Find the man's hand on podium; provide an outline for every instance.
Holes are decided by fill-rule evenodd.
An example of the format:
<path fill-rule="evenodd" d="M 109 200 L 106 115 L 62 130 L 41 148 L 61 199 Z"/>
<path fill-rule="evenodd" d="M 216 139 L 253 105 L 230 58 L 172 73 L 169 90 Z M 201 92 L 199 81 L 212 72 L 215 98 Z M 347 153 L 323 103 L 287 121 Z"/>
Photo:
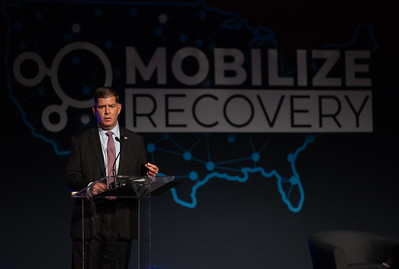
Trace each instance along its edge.
<path fill-rule="evenodd" d="M 94 195 L 96 195 L 103 192 L 107 190 L 107 188 L 106 184 L 98 182 L 93 184 L 92 184 L 89 189 L 91 194 Z"/>
<path fill-rule="evenodd" d="M 147 169 L 147 176 L 151 177 L 155 177 L 158 173 L 159 172 L 159 168 L 155 165 L 150 163 L 146 163 L 148 164 L 145 164 L 145 166 Z"/>

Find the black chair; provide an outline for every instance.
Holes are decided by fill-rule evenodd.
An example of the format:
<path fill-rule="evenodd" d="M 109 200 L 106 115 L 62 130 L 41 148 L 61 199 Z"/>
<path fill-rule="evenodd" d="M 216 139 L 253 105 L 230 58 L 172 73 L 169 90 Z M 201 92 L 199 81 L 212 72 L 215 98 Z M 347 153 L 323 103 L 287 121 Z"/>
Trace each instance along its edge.
<path fill-rule="evenodd" d="M 393 246 L 399 244 L 399 239 L 396 239 L 367 232 L 346 230 L 337 230 L 333 231 L 325 231 L 312 235 L 309 241 L 309 245 L 313 266 L 314 269 L 382 269 L 382 263 L 386 261 Z"/>

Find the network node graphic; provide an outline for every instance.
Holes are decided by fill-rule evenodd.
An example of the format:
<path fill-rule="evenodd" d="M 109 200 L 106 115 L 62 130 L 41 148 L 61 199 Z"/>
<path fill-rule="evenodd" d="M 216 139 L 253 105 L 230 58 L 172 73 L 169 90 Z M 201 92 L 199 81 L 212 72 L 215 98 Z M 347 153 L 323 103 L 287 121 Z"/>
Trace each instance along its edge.
<path fill-rule="evenodd" d="M 159 160 L 170 160 L 172 166 L 178 167 L 177 171 L 187 171 L 185 175 L 181 173 L 176 175 L 176 179 L 183 182 L 192 181 L 191 189 L 189 195 L 181 196 L 176 189 L 172 189 L 172 195 L 175 202 L 187 208 L 195 208 L 199 202 L 197 196 L 200 189 L 211 181 L 218 179 L 222 179 L 229 183 L 246 183 L 250 178 L 255 176 L 259 179 L 259 174 L 262 179 L 275 181 L 279 193 L 283 202 L 289 210 L 295 213 L 301 211 L 305 198 L 305 194 L 301 180 L 296 167 L 296 162 L 301 152 L 305 151 L 309 145 L 315 141 L 316 135 L 309 135 L 305 137 L 303 142 L 296 148 L 285 154 L 285 159 L 288 165 L 290 172 L 290 176 L 284 175 L 277 170 L 267 166 L 272 166 L 263 159 L 275 155 L 277 159 L 284 154 L 279 155 L 272 153 L 268 147 L 272 139 L 279 140 L 270 136 L 263 136 L 263 139 L 258 137 L 246 137 L 246 145 L 243 144 L 244 140 L 243 135 L 228 135 L 224 136 L 225 144 L 230 147 L 231 151 L 228 155 L 218 154 L 216 148 L 212 147 L 213 140 L 217 140 L 219 147 L 224 149 L 226 145 L 222 145 L 223 136 L 215 135 L 202 135 L 188 135 L 183 143 L 175 139 L 173 135 L 164 136 L 154 140 L 154 136 L 149 138 L 152 150 L 150 154 L 152 161 L 156 163 Z M 263 141 L 261 145 L 255 146 L 255 142 Z M 229 158 L 229 159 L 218 160 L 220 158 Z M 237 139 L 241 142 L 236 144 Z M 166 168 L 165 171 L 172 171 Z M 168 163 L 163 165 L 167 167 Z"/>

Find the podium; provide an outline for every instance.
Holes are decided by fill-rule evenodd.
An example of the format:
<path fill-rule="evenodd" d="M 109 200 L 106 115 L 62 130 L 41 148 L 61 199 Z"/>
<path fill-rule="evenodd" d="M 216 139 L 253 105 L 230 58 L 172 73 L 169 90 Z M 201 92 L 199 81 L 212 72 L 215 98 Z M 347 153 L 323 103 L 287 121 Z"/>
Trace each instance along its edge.
<path fill-rule="evenodd" d="M 82 225 L 82 267 L 85 268 L 85 211 L 85 200 L 91 200 L 95 203 L 95 199 L 102 199 L 113 200 L 124 199 L 128 201 L 132 199 L 136 200 L 138 205 L 137 220 L 138 220 L 137 233 L 138 237 L 137 246 L 137 269 L 151 269 L 151 193 L 156 190 L 166 186 L 166 185 L 174 180 L 174 176 L 141 177 L 125 175 L 119 175 L 117 176 L 111 176 L 102 178 L 83 189 L 77 192 L 72 192 L 72 198 L 81 199 Z M 96 195 L 92 195 L 90 189 L 91 185 L 96 183 L 102 183 L 108 186 L 107 190 Z"/>

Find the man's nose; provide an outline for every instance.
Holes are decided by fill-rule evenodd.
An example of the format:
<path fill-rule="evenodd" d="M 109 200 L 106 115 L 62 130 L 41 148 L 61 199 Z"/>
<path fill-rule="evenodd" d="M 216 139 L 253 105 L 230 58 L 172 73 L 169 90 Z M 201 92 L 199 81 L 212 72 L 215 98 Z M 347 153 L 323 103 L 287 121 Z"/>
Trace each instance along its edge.
<path fill-rule="evenodd" d="M 105 108 L 105 113 L 108 114 L 110 113 L 110 108 L 111 107 L 107 106 Z"/>

